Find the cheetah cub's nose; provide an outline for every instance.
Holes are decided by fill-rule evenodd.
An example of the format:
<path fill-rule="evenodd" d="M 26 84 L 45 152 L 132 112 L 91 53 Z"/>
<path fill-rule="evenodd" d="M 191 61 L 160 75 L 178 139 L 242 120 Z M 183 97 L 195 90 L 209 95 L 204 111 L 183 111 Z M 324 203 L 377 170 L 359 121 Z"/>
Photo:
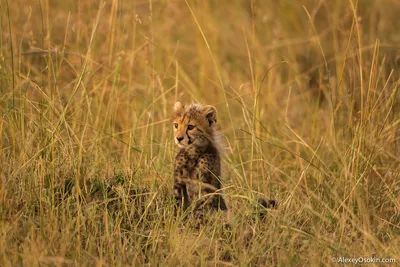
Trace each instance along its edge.
<path fill-rule="evenodd" d="M 178 137 L 176 138 L 178 142 L 182 141 L 184 138 L 185 137 Z"/>

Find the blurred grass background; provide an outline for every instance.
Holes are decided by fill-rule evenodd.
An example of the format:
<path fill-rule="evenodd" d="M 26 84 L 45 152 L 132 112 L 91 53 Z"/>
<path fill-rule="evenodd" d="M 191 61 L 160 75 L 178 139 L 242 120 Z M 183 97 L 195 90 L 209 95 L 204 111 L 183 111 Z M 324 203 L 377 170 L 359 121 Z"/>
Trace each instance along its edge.
<path fill-rule="evenodd" d="M 398 91 L 400 59 L 400 2 L 393 0 L 326 1 L 322 0 L 282 1 L 239 0 L 199 1 L 189 0 L 85 1 L 18 1 L 0 0 L 0 152 L 0 265 L 103 266 L 148 265 L 330 265 L 332 257 L 388 257 L 400 261 L 400 95 Z M 230 229 L 222 228 L 218 218 L 198 227 L 192 227 L 191 219 L 173 215 L 172 198 L 172 164 L 176 152 L 170 119 L 173 105 L 178 100 L 186 103 L 197 102 L 214 105 L 218 110 L 219 121 L 227 147 L 224 156 L 224 182 L 236 222 Z M 259 196 L 278 200 L 280 205 L 263 220 L 254 214 L 254 202 Z M 242 234 L 249 231 L 253 233 L 249 241 Z"/>

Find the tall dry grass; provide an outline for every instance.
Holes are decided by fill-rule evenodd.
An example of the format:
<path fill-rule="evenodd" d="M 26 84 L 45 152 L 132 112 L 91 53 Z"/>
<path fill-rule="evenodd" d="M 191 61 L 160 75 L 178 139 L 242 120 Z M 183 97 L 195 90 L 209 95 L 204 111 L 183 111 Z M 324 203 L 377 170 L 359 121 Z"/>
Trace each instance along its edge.
<path fill-rule="evenodd" d="M 400 263 L 400 109 L 399 78 L 400 4 L 397 0 L 333 1 L 229 1 L 157 0 L 117 1 L 20 1 L 0 0 L 0 130 L 0 266 L 34 265 L 70 266 L 159 265 L 331 265 L 333 257 L 357 258 L 362 257 L 390 258 Z M 216 105 L 227 148 L 224 157 L 226 195 L 231 200 L 235 223 L 229 228 L 223 227 L 224 215 L 218 214 L 206 224 L 197 227 L 185 214 L 173 215 L 172 186 L 172 162 L 176 152 L 169 118 L 175 100 Z M 279 209 L 269 211 L 266 219 L 259 218 L 255 211 L 255 199 L 259 197 L 278 199 Z"/>

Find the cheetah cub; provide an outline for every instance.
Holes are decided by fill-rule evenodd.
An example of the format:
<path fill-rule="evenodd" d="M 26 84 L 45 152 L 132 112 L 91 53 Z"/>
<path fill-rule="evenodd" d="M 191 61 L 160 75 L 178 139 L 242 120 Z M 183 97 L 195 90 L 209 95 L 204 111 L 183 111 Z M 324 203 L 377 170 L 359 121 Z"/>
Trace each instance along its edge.
<path fill-rule="evenodd" d="M 179 101 L 174 106 L 173 126 L 175 134 L 175 143 L 181 148 L 176 156 L 174 166 L 174 196 L 178 204 L 185 209 L 192 206 L 195 216 L 202 217 L 205 211 L 212 210 L 227 210 L 227 206 L 221 194 L 221 161 L 219 148 L 221 144 L 219 140 L 220 136 L 219 132 L 216 128 L 216 120 L 217 112 L 215 108 L 209 105 L 205 106 L 198 104 L 192 104 L 184 107 Z"/>
<path fill-rule="evenodd" d="M 222 195 L 221 172 L 221 164 L 220 153 L 221 147 L 220 134 L 216 126 L 216 120 L 217 112 L 215 107 L 209 105 L 205 106 L 198 104 L 192 104 L 184 107 L 179 101 L 174 106 L 173 124 L 175 135 L 175 142 L 181 148 L 176 156 L 174 164 L 174 195 L 177 203 L 185 209 L 191 206 L 196 217 L 202 218 L 206 210 L 219 210 L 228 211 L 227 205 Z M 278 203 L 274 200 L 265 200 L 261 198 L 257 200 L 260 206 L 267 209 L 276 207 Z M 264 209 L 259 214 L 262 218 L 266 213 Z M 228 212 L 228 219 L 232 216 Z"/>

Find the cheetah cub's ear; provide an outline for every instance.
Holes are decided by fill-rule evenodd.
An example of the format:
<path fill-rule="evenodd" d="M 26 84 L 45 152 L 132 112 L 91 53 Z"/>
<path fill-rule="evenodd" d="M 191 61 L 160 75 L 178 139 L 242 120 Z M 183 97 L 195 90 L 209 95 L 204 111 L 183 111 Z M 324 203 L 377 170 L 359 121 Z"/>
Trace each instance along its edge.
<path fill-rule="evenodd" d="M 208 105 L 203 108 L 203 112 L 202 112 L 204 116 L 208 122 L 210 126 L 215 123 L 216 123 L 217 119 L 216 121 L 217 112 L 216 108 L 210 105 Z"/>
<path fill-rule="evenodd" d="M 185 108 L 184 107 L 181 103 L 182 102 L 176 102 L 174 106 L 174 112 L 178 114 L 182 112 L 181 111 Z"/>

